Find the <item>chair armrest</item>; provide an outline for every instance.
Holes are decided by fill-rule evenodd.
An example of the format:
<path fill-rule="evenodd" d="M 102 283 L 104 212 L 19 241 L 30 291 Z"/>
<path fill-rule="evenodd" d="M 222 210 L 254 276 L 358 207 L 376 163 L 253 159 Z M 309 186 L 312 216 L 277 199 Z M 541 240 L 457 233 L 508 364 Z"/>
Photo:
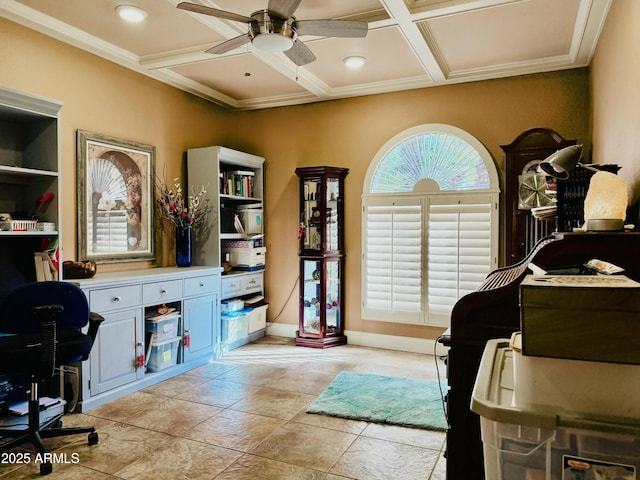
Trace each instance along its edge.
<path fill-rule="evenodd" d="M 89 321 L 89 327 L 87 333 L 87 335 L 91 338 L 93 343 L 97 334 L 100 324 L 104 321 L 104 317 L 94 312 L 90 312 Z"/>
<path fill-rule="evenodd" d="M 92 346 L 95 341 L 98 331 L 100 324 L 104 321 L 104 317 L 94 312 L 90 312 L 89 317 L 89 325 L 88 330 L 86 335 L 91 338 Z M 82 358 L 83 361 L 88 359 L 89 353 L 85 354 Z"/>

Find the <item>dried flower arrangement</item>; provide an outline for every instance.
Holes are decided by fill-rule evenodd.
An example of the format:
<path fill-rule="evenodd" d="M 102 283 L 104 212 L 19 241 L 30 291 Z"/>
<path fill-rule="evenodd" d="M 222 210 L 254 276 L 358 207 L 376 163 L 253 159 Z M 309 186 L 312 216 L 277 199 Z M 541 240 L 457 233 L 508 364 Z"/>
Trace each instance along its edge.
<path fill-rule="evenodd" d="M 206 195 L 206 189 L 204 185 L 200 188 L 200 191 L 196 193 L 195 189 L 192 189 L 192 194 L 185 197 L 178 178 L 175 178 L 173 188 L 170 188 L 166 183 L 157 186 L 160 193 L 157 202 L 159 206 L 159 213 L 161 217 L 170 222 L 179 228 L 191 228 L 205 221 L 207 216 L 212 209 L 210 204 L 210 200 Z"/>

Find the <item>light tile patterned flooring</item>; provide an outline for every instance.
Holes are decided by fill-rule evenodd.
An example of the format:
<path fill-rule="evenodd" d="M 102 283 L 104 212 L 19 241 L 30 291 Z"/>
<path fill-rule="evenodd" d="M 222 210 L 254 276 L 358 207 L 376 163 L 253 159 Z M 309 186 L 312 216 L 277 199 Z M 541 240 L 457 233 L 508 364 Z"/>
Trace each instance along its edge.
<path fill-rule="evenodd" d="M 88 447 L 85 434 L 45 441 L 56 454 L 66 453 L 67 463 L 55 463 L 48 479 L 129 479 L 304 480 L 338 480 L 342 479 L 381 480 L 445 480 L 444 433 L 348 420 L 305 413 L 306 408 L 342 370 L 437 380 L 436 361 L 441 378 L 445 371 L 443 363 L 434 356 L 346 345 L 322 350 L 295 346 L 292 339 L 268 337 L 232 351 L 217 361 L 81 414 L 66 415 L 64 425 L 95 425 L 99 433 L 99 444 Z M 39 478 L 39 466 L 33 461 L 26 465 L 0 464 L 0 479 Z"/>

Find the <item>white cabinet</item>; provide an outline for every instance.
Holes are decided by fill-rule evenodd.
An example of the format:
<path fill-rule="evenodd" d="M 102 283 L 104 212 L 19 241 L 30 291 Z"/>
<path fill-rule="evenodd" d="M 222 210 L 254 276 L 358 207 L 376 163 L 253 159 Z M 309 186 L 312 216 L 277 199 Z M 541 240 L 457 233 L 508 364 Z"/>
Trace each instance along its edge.
<path fill-rule="evenodd" d="M 80 373 L 81 389 L 80 410 L 84 411 L 207 363 L 220 352 L 220 267 L 194 267 L 187 268 L 170 267 L 149 269 L 135 272 L 101 273 L 90 279 L 74 280 L 83 290 L 88 298 L 91 310 L 105 317 L 88 361 L 82 364 Z M 163 318 L 172 319 L 167 324 L 177 325 L 173 339 L 157 338 L 158 330 L 154 331 L 153 322 L 146 322 L 152 317 L 163 313 L 165 305 L 171 311 Z M 154 365 L 153 373 L 150 365 Z"/>
<path fill-rule="evenodd" d="M 184 325 L 183 338 L 185 339 L 184 358 L 185 363 L 191 361 L 203 355 L 208 356 L 216 348 L 216 340 L 219 332 L 218 325 L 206 320 L 208 318 L 217 317 L 217 311 L 219 308 L 219 304 L 215 295 L 206 295 L 199 297 L 185 299 L 183 305 L 183 317 Z"/>
<path fill-rule="evenodd" d="M 140 288 L 138 284 L 129 285 L 112 285 L 105 288 L 85 289 L 91 310 L 100 313 L 105 319 L 100 328 L 90 356 L 90 379 L 91 394 L 95 395 L 134 381 L 144 376 L 144 370 L 137 366 L 136 358 L 144 352 L 144 325 L 141 304 Z"/>
<path fill-rule="evenodd" d="M 222 281 L 222 288 L 221 299 L 225 299 L 243 296 L 249 294 L 255 294 L 262 293 L 264 288 L 263 279 L 263 272 L 254 272 L 250 273 L 233 273 L 223 276 Z"/>
<path fill-rule="evenodd" d="M 195 240 L 193 258 L 194 264 L 220 266 L 227 260 L 232 266 L 232 270 L 222 276 L 221 300 L 236 298 L 246 299 L 260 295 L 263 299 L 258 305 L 264 305 L 264 275 L 265 262 L 263 205 L 264 183 L 264 158 L 218 146 L 200 148 L 188 149 L 187 156 L 188 189 L 198 191 L 204 185 L 213 209 L 208 237 Z M 223 339 L 233 338 L 233 342 L 223 340 L 223 350 L 235 347 L 264 335 L 264 328 L 238 338 L 234 335 L 222 335 Z M 232 325 L 237 325 L 250 320 L 236 317 Z M 229 259 L 225 254 L 225 248 L 229 254 Z M 222 322 L 223 326 L 232 322 Z"/>
<path fill-rule="evenodd" d="M 101 313 L 105 319 L 101 325 L 90 355 L 90 395 L 96 395 L 135 381 L 144 376 L 144 369 L 137 366 L 136 358 L 144 351 L 144 335 L 143 331 L 144 325 L 141 308 L 132 309 Z"/>
<path fill-rule="evenodd" d="M 183 341 L 184 347 L 183 354 L 184 362 L 189 362 L 203 356 L 210 358 L 210 351 L 219 352 L 218 342 L 220 333 L 219 322 L 211 322 L 206 319 L 219 317 L 220 275 L 203 275 L 184 279 L 183 324 Z"/>
<path fill-rule="evenodd" d="M 18 284 L 37 280 L 34 262 L 34 252 L 50 249 L 53 253 L 59 244 L 60 204 L 59 159 L 60 155 L 59 118 L 62 103 L 57 101 L 5 88 L 0 88 L 0 216 L 0 287 L 10 290 Z M 50 224 L 47 231 L 41 230 L 45 222 Z M 11 215 L 12 220 L 4 220 L 7 214 Z"/>

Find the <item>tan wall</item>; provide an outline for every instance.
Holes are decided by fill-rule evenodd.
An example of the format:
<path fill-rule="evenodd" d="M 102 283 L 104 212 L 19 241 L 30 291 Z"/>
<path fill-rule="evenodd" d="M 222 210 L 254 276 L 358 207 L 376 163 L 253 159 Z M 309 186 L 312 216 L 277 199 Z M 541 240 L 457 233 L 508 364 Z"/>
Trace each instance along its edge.
<path fill-rule="evenodd" d="M 442 87 L 250 112 L 231 113 L 165 85 L 6 21 L 0 19 L 0 84 L 64 101 L 61 127 L 63 174 L 63 259 L 75 259 L 75 131 L 81 129 L 155 145 L 157 150 L 157 169 L 161 174 L 166 166 L 167 179 L 182 173 L 183 152 L 191 147 L 220 144 L 266 157 L 266 240 L 268 251 L 267 287 L 270 321 L 282 310 L 277 322 L 297 324 L 297 290 L 293 290 L 298 276 L 297 242 L 298 210 L 296 167 L 326 164 L 351 168 L 346 183 L 346 326 L 348 330 L 435 339 L 440 330 L 360 320 L 360 197 L 367 168 L 376 153 L 389 138 L 406 129 L 423 123 L 447 123 L 465 130 L 480 140 L 490 151 L 501 171 L 503 159 L 499 145 L 509 143 L 522 131 L 536 127 L 552 128 L 567 138 L 590 144 L 588 71 L 582 69 Z M 159 247 L 159 264 L 172 264 L 171 247 L 164 242 Z M 147 268 L 151 264 L 122 264 L 99 269 Z"/>
<path fill-rule="evenodd" d="M 75 48 L 66 45 L 13 23 L 0 19 L 0 85 L 55 99 L 63 102 L 60 131 L 62 151 L 62 195 L 63 207 L 62 218 L 63 260 L 76 259 L 76 215 L 76 130 L 81 129 L 156 146 L 156 171 L 161 176 L 165 173 L 169 180 L 181 174 L 183 151 L 194 144 L 213 144 L 224 141 L 225 115 L 210 103 Z M 158 238 L 158 263 L 162 265 L 175 263 L 170 245 Z M 128 263 L 116 265 L 100 265 L 100 271 L 145 268 L 151 264 Z"/>
<path fill-rule="evenodd" d="M 596 50 L 591 69 L 593 138 L 593 160 L 597 163 L 613 163 L 623 166 L 619 173 L 629 184 L 630 203 L 636 203 L 640 197 L 640 28 L 640 3 L 636 0 L 617 0 L 613 2 Z"/>
<path fill-rule="evenodd" d="M 328 165 L 351 168 L 345 185 L 346 249 L 346 302 L 345 323 L 348 330 L 428 338 L 434 338 L 442 329 L 368 321 L 360 319 L 361 197 L 367 168 L 379 149 L 394 135 L 415 125 L 429 123 L 446 123 L 461 128 L 479 139 L 488 149 L 502 171 L 503 155 L 499 145 L 510 143 L 522 131 L 535 127 L 550 127 L 568 138 L 575 138 L 589 146 L 590 140 L 588 125 L 588 73 L 586 69 L 568 71 L 426 89 L 238 114 L 236 118 L 238 137 L 249 127 L 253 132 L 246 140 L 246 148 L 267 158 L 266 241 L 268 252 L 269 267 L 266 274 L 271 315 L 284 309 L 278 322 L 297 323 L 297 289 L 288 300 L 298 275 L 297 248 L 298 206 L 298 183 L 294 171 L 297 166 Z"/>

